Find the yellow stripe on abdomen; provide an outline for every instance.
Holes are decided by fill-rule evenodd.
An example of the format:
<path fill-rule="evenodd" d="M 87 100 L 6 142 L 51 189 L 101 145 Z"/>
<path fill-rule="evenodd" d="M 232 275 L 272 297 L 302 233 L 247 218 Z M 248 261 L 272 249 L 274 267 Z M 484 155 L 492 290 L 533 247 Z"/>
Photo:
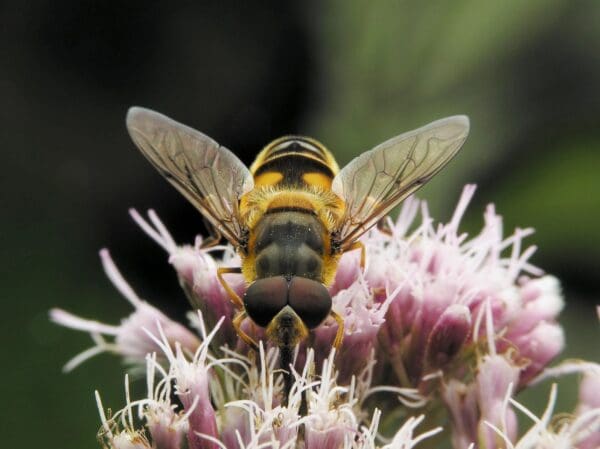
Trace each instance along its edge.
<path fill-rule="evenodd" d="M 319 172 L 307 172 L 302 175 L 302 178 L 305 183 L 310 186 L 318 186 L 324 189 L 329 190 L 331 187 L 332 181 L 331 177 Z"/>
<path fill-rule="evenodd" d="M 338 173 L 339 169 L 331 153 L 320 143 L 312 139 L 301 136 L 287 136 L 276 140 L 267 145 L 259 154 L 250 168 L 252 173 L 255 177 L 255 186 L 274 186 L 289 188 L 301 188 L 313 186 L 326 190 L 330 190 L 333 177 Z"/>
<path fill-rule="evenodd" d="M 283 174 L 280 172 L 275 172 L 272 171 L 263 173 L 255 177 L 254 181 L 255 187 L 266 186 L 273 186 L 279 183 L 283 178 Z"/>

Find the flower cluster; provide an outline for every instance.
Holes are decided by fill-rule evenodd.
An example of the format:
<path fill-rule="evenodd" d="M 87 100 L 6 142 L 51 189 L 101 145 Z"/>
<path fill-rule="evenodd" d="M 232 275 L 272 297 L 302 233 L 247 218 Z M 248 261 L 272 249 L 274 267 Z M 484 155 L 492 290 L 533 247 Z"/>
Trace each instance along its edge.
<path fill-rule="evenodd" d="M 448 224 L 434 224 L 425 203 L 412 198 L 405 201 L 399 216 L 368 232 L 362 240 L 367 250 L 367 266 L 361 269 L 359 253 L 343 254 L 331 290 L 334 311 L 345 320 L 344 341 L 337 352 L 331 349 L 337 326 L 334 320 L 323 322 L 297 350 L 292 371 L 295 383 L 286 399 L 276 348 L 269 346 L 261 329 L 247 319 L 242 328 L 261 343 L 259 354 L 249 349 L 238 337 L 231 322 L 236 311 L 216 275 L 218 266 L 239 266 L 239 258 L 229 245 L 204 248 L 200 237 L 193 246 L 178 246 L 152 210 L 146 219 L 133 210 L 132 217 L 147 234 L 164 248 L 194 311 L 190 312 L 188 327 L 176 322 L 137 296 L 118 271 L 105 249 L 100 254 L 107 276 L 136 310 L 117 327 L 103 324 L 56 309 L 50 312 L 54 322 L 91 333 L 95 345 L 65 365 L 68 371 L 95 354 L 107 351 L 121 355 L 132 368 L 146 373 L 147 397 L 132 401 L 126 376 L 126 407 L 108 417 L 97 394 L 102 424 L 99 437 L 104 448 L 198 449 L 203 448 L 371 448 L 402 449 L 437 446 L 448 440 L 454 449 L 535 448 L 567 448 L 590 449 L 600 447 L 600 366 L 593 363 L 575 362 L 547 368 L 564 347 L 564 334 L 556 319 L 564 305 L 558 281 L 528 262 L 536 247 L 523 248 L 523 239 L 534 231 L 523 228 L 504 238 L 501 218 L 491 205 L 485 210 L 483 231 L 473 237 L 459 233 L 460 220 L 474 193 L 474 186 L 466 186 Z M 556 392 L 552 387 L 548 407 L 539 419 L 514 399 L 515 393 L 542 380 L 572 372 L 583 373 L 579 402 L 574 412 L 559 422 L 552 416 Z M 233 274 L 226 280 L 240 296 L 247 288 L 241 276 Z M 534 422 L 527 432 L 518 432 L 517 411 Z"/>

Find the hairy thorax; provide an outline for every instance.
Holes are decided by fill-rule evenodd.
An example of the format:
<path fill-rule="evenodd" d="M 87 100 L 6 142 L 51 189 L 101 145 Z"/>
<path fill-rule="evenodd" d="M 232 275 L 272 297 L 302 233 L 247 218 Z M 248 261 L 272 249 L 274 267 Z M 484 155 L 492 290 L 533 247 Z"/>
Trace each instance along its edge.
<path fill-rule="evenodd" d="M 324 238 L 326 230 L 315 215 L 309 213 L 285 210 L 266 214 L 259 221 L 253 233 L 255 238 L 254 246 L 255 256 L 256 278 L 263 278 L 280 275 L 289 278 L 293 276 L 300 276 L 322 282 L 323 258 L 325 253 Z"/>
<path fill-rule="evenodd" d="M 240 209 L 243 213 L 244 222 L 249 230 L 248 250 L 243 260 L 242 271 L 247 282 L 252 282 L 257 279 L 277 275 L 288 276 L 300 276 L 319 281 L 328 286 L 333 280 L 339 255 L 333 253 L 331 249 L 331 230 L 344 209 L 339 199 L 333 192 L 313 187 L 302 189 L 274 186 L 266 186 L 254 190 L 242 198 Z"/>

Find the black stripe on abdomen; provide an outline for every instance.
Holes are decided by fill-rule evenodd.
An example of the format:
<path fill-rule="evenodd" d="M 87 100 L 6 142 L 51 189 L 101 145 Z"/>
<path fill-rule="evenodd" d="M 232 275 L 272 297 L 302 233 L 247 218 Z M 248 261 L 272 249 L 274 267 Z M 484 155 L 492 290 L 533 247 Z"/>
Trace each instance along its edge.
<path fill-rule="evenodd" d="M 296 153 L 294 153 L 272 158 L 268 158 L 256 171 L 254 175 L 259 177 L 262 173 L 273 172 L 281 173 L 284 176 L 280 184 L 289 185 L 300 185 L 305 184 L 302 176 L 307 173 L 319 173 L 333 179 L 334 174 L 330 167 L 321 161 L 305 155 Z"/>
<path fill-rule="evenodd" d="M 282 212 L 295 212 L 317 216 L 316 212 L 310 209 L 294 206 L 281 206 L 279 207 L 273 207 L 266 210 L 265 214 L 270 214 Z"/>
<path fill-rule="evenodd" d="M 324 152 L 321 148 L 308 141 L 302 140 L 299 138 L 293 138 L 295 139 L 285 141 L 273 147 L 268 153 L 267 160 L 274 156 L 278 156 L 289 153 L 296 153 L 309 155 L 315 157 L 324 162 L 326 161 Z"/>

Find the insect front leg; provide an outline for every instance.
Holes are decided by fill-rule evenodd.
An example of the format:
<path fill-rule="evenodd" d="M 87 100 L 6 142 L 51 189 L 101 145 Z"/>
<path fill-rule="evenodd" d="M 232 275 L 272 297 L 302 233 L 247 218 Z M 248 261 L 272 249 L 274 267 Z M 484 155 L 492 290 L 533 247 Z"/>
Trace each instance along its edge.
<path fill-rule="evenodd" d="M 218 245 L 222 238 L 222 234 L 217 227 L 212 225 L 204 216 L 203 218 L 203 222 L 205 226 L 209 233 L 209 236 L 205 239 L 204 239 L 202 243 L 201 248 L 205 249 L 214 247 L 214 246 Z"/>
<path fill-rule="evenodd" d="M 244 319 L 248 317 L 242 300 L 239 296 L 223 278 L 223 274 L 241 274 L 241 267 L 220 267 L 217 271 L 217 276 L 219 281 L 226 291 L 231 300 L 240 310 L 233 319 L 232 322 L 234 329 L 240 338 L 254 350 L 258 352 L 258 345 L 255 340 L 242 330 L 241 326 Z"/>
<path fill-rule="evenodd" d="M 358 249 L 360 249 L 361 253 L 360 254 L 360 266 L 362 271 L 364 272 L 365 265 L 366 261 L 366 248 L 362 242 L 360 241 L 355 241 L 346 251 L 346 252 Z"/>
<path fill-rule="evenodd" d="M 333 344 L 333 345 L 337 351 L 338 350 L 342 343 L 344 336 L 344 321 L 342 317 L 337 313 L 335 311 L 331 310 L 330 314 L 332 318 L 334 318 L 338 325 L 338 327 L 335 338 Z"/>
<path fill-rule="evenodd" d="M 223 274 L 241 274 L 241 267 L 221 267 L 217 269 L 217 277 L 219 281 L 223 287 L 226 291 L 229 297 L 236 307 L 243 310 L 244 306 L 243 302 L 240 297 L 223 278 Z"/>
<path fill-rule="evenodd" d="M 241 311 L 237 313 L 232 322 L 234 329 L 240 338 L 255 351 L 260 351 L 257 343 L 255 340 L 242 330 L 241 326 L 244 319 L 248 316 L 245 310 L 241 310 Z"/>

